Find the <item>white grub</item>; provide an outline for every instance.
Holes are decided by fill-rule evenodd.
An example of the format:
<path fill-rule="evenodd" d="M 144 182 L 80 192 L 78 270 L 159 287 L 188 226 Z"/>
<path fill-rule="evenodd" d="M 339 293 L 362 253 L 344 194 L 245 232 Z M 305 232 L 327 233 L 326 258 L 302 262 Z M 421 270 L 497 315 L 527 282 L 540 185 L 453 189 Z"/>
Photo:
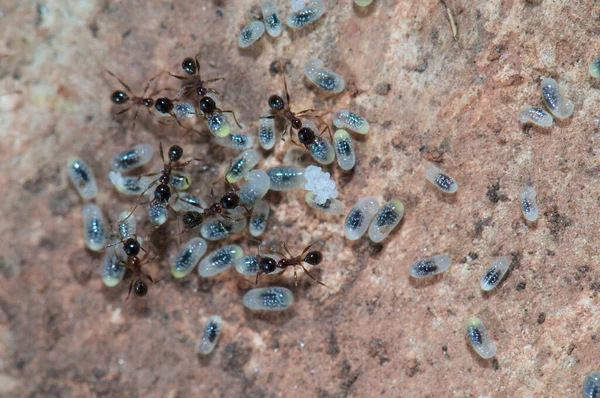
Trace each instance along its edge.
<path fill-rule="evenodd" d="M 304 188 L 314 193 L 315 194 L 314 201 L 319 204 L 324 204 L 329 199 L 337 198 L 338 192 L 335 181 L 330 178 L 330 173 L 326 172 L 323 172 L 321 168 L 317 166 L 309 165 L 305 170 L 304 176 L 306 180 Z"/>
<path fill-rule="evenodd" d="M 171 263 L 171 271 L 174 278 L 182 278 L 188 275 L 198 263 L 207 250 L 207 242 L 203 239 L 199 237 L 194 237 L 185 244 Z"/>
<path fill-rule="evenodd" d="M 220 217 L 210 217 L 201 224 L 200 233 L 203 238 L 209 241 L 215 241 L 224 239 L 233 234 L 239 233 L 246 227 L 247 223 L 246 219 L 235 220 L 227 219 Z"/>
<path fill-rule="evenodd" d="M 258 163 L 260 157 L 257 151 L 253 149 L 248 149 L 233 159 L 228 172 L 226 175 L 226 178 L 229 183 L 234 183 L 240 180 L 254 168 Z"/>
<path fill-rule="evenodd" d="M 214 349 L 217 343 L 221 333 L 223 327 L 223 323 L 220 317 L 215 315 L 210 317 L 207 321 L 199 340 L 195 348 L 197 353 L 203 355 L 207 355 L 211 353 Z"/>
<path fill-rule="evenodd" d="M 254 143 L 254 137 L 245 134 L 239 133 L 231 133 L 224 137 L 215 137 L 215 141 L 218 145 L 229 148 L 237 150 L 244 150 L 248 149 L 252 147 Z"/>
<path fill-rule="evenodd" d="M 355 132 L 361 134 L 366 134 L 369 132 L 370 126 L 368 122 L 364 118 L 359 115 L 348 110 L 340 110 L 334 114 L 333 118 L 333 122 L 334 126 L 340 129 L 347 129 Z"/>
<path fill-rule="evenodd" d="M 129 196 L 137 196 L 144 192 L 152 182 L 152 178 L 144 176 L 140 177 L 132 176 L 123 176 L 119 173 L 111 170 L 108 174 L 110 181 L 119 193 Z M 152 190 L 147 190 L 146 192 L 147 196 L 152 194 Z"/>
<path fill-rule="evenodd" d="M 252 21 L 250 24 L 243 28 L 239 35 L 238 40 L 238 44 L 240 48 L 244 48 L 248 47 L 253 44 L 262 37 L 265 31 L 265 26 L 263 22 L 259 21 Z"/>
<path fill-rule="evenodd" d="M 276 139 L 275 126 L 275 122 L 274 118 L 259 118 L 258 140 L 259 144 L 263 149 L 268 150 L 272 149 L 274 147 Z"/>
<path fill-rule="evenodd" d="M 537 108 L 527 105 L 521 109 L 518 116 L 521 123 L 529 123 L 534 124 L 541 127 L 548 127 L 552 126 L 553 122 L 553 116 L 541 108 Z"/>
<path fill-rule="evenodd" d="M 150 205 L 148 209 L 148 218 L 152 224 L 156 227 L 163 225 L 167 221 L 168 215 L 168 211 L 167 205 L 163 203 L 158 201 L 153 201 Z"/>
<path fill-rule="evenodd" d="M 103 282 L 105 286 L 109 287 L 113 287 L 118 285 L 122 280 L 125 274 L 126 268 L 120 265 L 120 262 L 116 255 L 114 250 L 108 250 L 105 257 L 101 273 Z"/>
<path fill-rule="evenodd" d="M 338 164 L 342 170 L 349 170 L 353 168 L 356 162 L 356 157 L 351 137 L 346 130 L 340 129 L 335 132 L 334 137 L 334 148 L 336 153 Z"/>
<path fill-rule="evenodd" d="M 82 159 L 75 157 L 69 157 L 67 161 L 67 173 L 76 190 L 82 199 L 86 201 L 92 200 L 96 197 L 98 192 L 95 178 L 92 170 Z"/>
<path fill-rule="evenodd" d="M 232 244 L 224 246 L 208 254 L 200 263 L 198 270 L 199 275 L 203 277 L 208 277 L 216 275 L 226 270 L 234 265 L 239 259 L 243 257 L 243 250 L 240 246 Z"/>
<path fill-rule="evenodd" d="M 121 240 L 125 240 L 131 238 L 135 236 L 137 231 L 137 224 L 135 216 L 128 211 L 124 211 L 119 215 L 118 222 L 118 233 Z"/>
<path fill-rule="evenodd" d="M 539 215 L 539 211 L 536 199 L 537 194 L 534 188 L 530 186 L 526 186 L 521 193 L 520 198 L 521 209 L 524 216 L 528 221 L 533 222 L 537 221 Z"/>
<path fill-rule="evenodd" d="M 309 80 L 320 88 L 331 93 L 339 93 L 345 89 L 345 82 L 341 76 L 329 69 L 324 67 L 324 63 L 319 59 L 311 59 L 305 66 L 305 75 Z"/>
<path fill-rule="evenodd" d="M 495 260 L 482 277 L 480 283 L 481 289 L 485 291 L 489 291 L 496 287 L 501 281 L 507 273 L 509 265 L 509 261 L 507 257 L 500 257 Z"/>
<path fill-rule="evenodd" d="M 268 223 L 268 219 L 270 211 L 269 205 L 266 201 L 261 199 L 256 202 L 252 211 L 252 215 L 249 224 L 249 230 L 250 234 L 254 237 L 259 237 L 264 232 L 266 228 Z"/>
<path fill-rule="evenodd" d="M 563 97 L 556 81 L 551 78 L 544 78 L 541 83 L 540 90 L 545 104 L 549 111 L 556 117 L 560 119 L 565 119 L 571 116 L 574 110 L 574 105 L 572 101 Z"/>
<path fill-rule="evenodd" d="M 305 200 L 308 205 L 313 208 L 324 212 L 331 215 L 339 215 L 343 210 L 343 205 L 341 201 L 337 199 L 332 198 L 328 199 L 323 203 L 317 203 L 315 200 L 316 195 L 312 192 L 308 192 L 305 196 Z"/>
<path fill-rule="evenodd" d="M 292 293 L 289 289 L 282 287 L 268 287 L 264 288 L 252 289 L 245 294 L 243 298 L 243 303 L 245 307 L 252 310 L 275 311 L 281 311 L 287 309 L 293 304 L 294 298 Z"/>
<path fill-rule="evenodd" d="M 105 219 L 99 207 L 94 204 L 86 204 L 82 209 L 84 238 L 85 244 L 90 250 L 98 252 L 104 250 L 107 242 L 107 232 Z"/>
<path fill-rule="evenodd" d="M 415 278 L 425 278 L 433 276 L 438 274 L 444 272 L 449 269 L 451 263 L 450 258 L 445 252 L 444 254 L 436 255 L 429 258 L 421 259 L 412 264 L 409 271 L 411 276 Z"/>
<path fill-rule="evenodd" d="M 582 391 L 582 398 L 600 398 L 600 370 L 593 370 L 586 376 L 583 382 Z"/>
<path fill-rule="evenodd" d="M 372 241 L 377 243 L 383 241 L 389 234 L 400 222 L 404 214 L 404 207 L 402 202 L 398 200 L 392 200 L 381 207 L 374 217 L 374 218 L 369 227 L 369 237 Z"/>
<path fill-rule="evenodd" d="M 297 29 L 305 26 L 309 24 L 313 23 L 317 20 L 324 14 L 325 10 L 325 6 L 323 0 L 309 0 L 304 7 L 293 12 L 288 15 L 286 19 L 286 23 L 290 28 Z"/>
<path fill-rule="evenodd" d="M 220 111 L 216 111 L 206 117 L 206 123 L 207 127 L 212 134 L 217 137 L 224 137 L 230 134 L 231 130 L 231 126 L 227 117 Z"/>
<path fill-rule="evenodd" d="M 262 0 L 261 4 L 263 19 L 266 31 L 270 36 L 275 37 L 280 37 L 282 30 L 282 24 L 279 12 L 274 2 L 270 0 Z"/>
<path fill-rule="evenodd" d="M 154 153 L 154 150 L 151 145 L 145 144 L 137 144 L 128 149 L 117 154 L 112 158 L 111 165 L 112 170 L 121 173 L 137 168 L 146 164 L 150 161 Z"/>
<path fill-rule="evenodd" d="M 596 57 L 589 65 L 589 72 L 591 76 L 597 79 L 600 79 L 600 57 Z"/>
<path fill-rule="evenodd" d="M 270 168 L 266 171 L 271 181 L 269 189 L 273 191 L 287 191 L 302 188 L 307 181 L 304 177 L 305 169 L 300 167 L 294 166 L 284 165 Z"/>
<path fill-rule="evenodd" d="M 431 165 L 432 166 L 428 166 L 425 172 L 426 179 L 438 188 L 444 192 L 449 193 L 454 193 L 458 190 L 458 185 L 454 179 L 454 178 L 444 172 L 435 166 Z"/>
<path fill-rule="evenodd" d="M 356 240 L 363 236 L 369 227 L 370 224 L 378 209 L 379 205 L 378 201 L 372 197 L 368 196 L 359 200 L 355 206 L 351 209 L 346 218 L 344 224 L 344 233 L 347 239 L 352 240 Z"/>
<path fill-rule="evenodd" d="M 258 201 L 265 196 L 269 189 L 271 184 L 271 180 L 266 172 L 262 170 L 252 170 L 245 176 L 246 182 L 245 184 L 241 186 L 237 193 L 240 199 L 240 202 L 248 208 L 253 208 Z"/>
<path fill-rule="evenodd" d="M 466 323 L 465 329 L 467 337 L 473 348 L 483 359 L 490 359 L 496 355 L 497 349 L 495 345 L 489 341 L 489 338 L 485 327 L 480 319 L 476 317 L 469 317 Z"/>

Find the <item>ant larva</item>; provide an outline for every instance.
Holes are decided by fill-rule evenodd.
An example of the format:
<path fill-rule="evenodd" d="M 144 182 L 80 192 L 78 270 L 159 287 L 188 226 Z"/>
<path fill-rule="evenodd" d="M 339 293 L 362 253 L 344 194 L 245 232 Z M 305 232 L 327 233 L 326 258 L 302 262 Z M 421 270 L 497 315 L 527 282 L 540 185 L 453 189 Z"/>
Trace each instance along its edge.
<path fill-rule="evenodd" d="M 146 295 L 148 291 L 148 285 L 142 280 L 142 276 L 144 276 L 149 280 L 151 284 L 155 284 L 153 278 L 147 273 L 142 270 L 142 266 L 152 261 L 157 257 L 155 257 L 145 262 L 145 260 L 149 253 L 144 249 L 136 238 L 137 237 L 131 237 L 106 246 L 107 247 L 111 247 L 122 243 L 122 248 L 127 256 L 127 260 L 125 261 L 118 259 L 118 265 L 129 269 L 133 271 L 134 275 L 131 280 L 129 286 L 127 300 L 130 296 L 132 288 L 137 296 L 142 297 Z M 144 251 L 144 255 L 142 259 L 138 257 L 140 250 Z"/>

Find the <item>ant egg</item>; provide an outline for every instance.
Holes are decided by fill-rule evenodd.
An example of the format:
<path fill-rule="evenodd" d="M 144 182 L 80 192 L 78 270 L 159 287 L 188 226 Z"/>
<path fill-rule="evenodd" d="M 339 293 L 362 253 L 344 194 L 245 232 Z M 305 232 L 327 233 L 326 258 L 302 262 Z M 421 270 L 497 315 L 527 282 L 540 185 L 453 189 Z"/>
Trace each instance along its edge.
<path fill-rule="evenodd" d="M 444 272 L 449 269 L 450 263 L 450 259 L 448 254 L 440 254 L 429 258 L 421 259 L 412 264 L 409 271 L 411 276 L 417 278 L 424 278 L 433 276 L 440 273 Z"/>
<path fill-rule="evenodd" d="M 265 31 L 265 24 L 259 21 L 254 21 L 250 23 L 250 24 L 243 28 L 239 35 L 238 40 L 238 44 L 240 48 L 244 48 L 248 47 L 253 44 L 259 39 L 261 38 Z"/>
<path fill-rule="evenodd" d="M 148 217 L 150 221 L 153 225 L 157 227 L 163 224 L 167 221 L 168 215 L 168 207 L 164 203 L 157 201 L 153 201 L 150 205 L 148 209 Z"/>
<path fill-rule="evenodd" d="M 544 110 L 540 108 L 535 108 L 529 105 L 527 105 L 520 110 L 518 118 L 521 123 L 531 123 L 543 127 L 548 127 L 552 126 L 553 122 L 553 118 L 549 113 Z"/>
<path fill-rule="evenodd" d="M 583 393 L 582 398 L 600 398 L 600 370 L 593 370 L 586 376 L 583 382 Z"/>
<path fill-rule="evenodd" d="M 541 83 L 541 88 L 542 97 L 546 106 L 554 116 L 560 119 L 564 119 L 570 117 L 574 110 L 574 105 L 572 101 L 563 97 L 556 81 L 551 78 L 544 78 Z"/>
<path fill-rule="evenodd" d="M 119 192 L 125 195 L 132 196 L 137 196 L 141 194 L 149 185 L 152 181 L 149 177 L 123 176 L 119 173 L 111 170 L 108 174 L 110 180 L 113 185 L 117 190 Z M 150 195 L 152 192 L 150 191 L 146 191 L 146 194 Z"/>
<path fill-rule="evenodd" d="M 322 0 L 310 0 L 304 7 L 294 12 L 287 16 L 286 21 L 287 25 L 291 28 L 296 29 L 303 27 L 314 22 L 318 19 L 324 14 L 325 10 L 325 6 Z"/>
<path fill-rule="evenodd" d="M 259 122 L 258 141 L 261 147 L 266 150 L 269 150 L 273 148 L 275 144 L 276 133 L 275 132 L 275 120 L 272 118 L 260 118 Z"/>
<path fill-rule="evenodd" d="M 174 278 L 182 278 L 186 276 L 190 273 L 206 252 L 207 248 L 207 242 L 203 239 L 199 237 L 195 237 L 187 242 L 174 259 L 171 265 L 171 271 Z"/>
<path fill-rule="evenodd" d="M 506 274 L 508 270 L 509 262 L 507 257 L 500 257 L 495 260 L 482 277 L 480 283 L 481 289 L 485 291 L 489 291 L 496 287 L 499 284 Z"/>
<path fill-rule="evenodd" d="M 215 141 L 218 145 L 230 148 L 237 150 L 243 150 L 248 149 L 252 147 L 254 142 L 254 138 L 250 136 L 240 133 L 232 133 L 224 137 L 216 137 Z"/>
<path fill-rule="evenodd" d="M 240 203 L 246 205 L 246 207 L 251 208 L 255 206 L 256 202 L 265 196 L 269 189 L 271 184 L 271 180 L 266 172 L 262 170 L 252 170 L 247 174 L 245 178 L 248 181 L 239 189 L 237 193 L 240 199 Z"/>
<path fill-rule="evenodd" d="M 208 241 L 215 241 L 227 238 L 232 234 L 235 234 L 240 232 L 246 227 L 247 223 L 246 219 L 236 220 L 226 219 L 224 218 L 210 217 L 202 223 L 200 230 L 201 236 Z"/>
<path fill-rule="evenodd" d="M 346 130 L 337 130 L 334 135 L 334 140 L 335 150 L 339 166 L 344 170 L 349 170 L 353 168 L 355 164 L 356 159 L 351 137 Z"/>
<path fill-rule="evenodd" d="M 369 225 L 374 216 L 377 212 L 379 205 L 378 201 L 372 197 L 368 196 L 359 200 L 355 206 L 351 209 L 346 218 L 344 224 L 344 233 L 347 239 L 352 240 L 356 240 L 363 236 L 369 227 Z"/>
<path fill-rule="evenodd" d="M 323 203 L 318 203 L 314 201 L 316 196 L 313 192 L 308 192 L 305 196 L 305 200 L 308 205 L 314 209 L 321 210 L 331 215 L 338 215 L 342 212 L 343 208 L 342 202 L 337 199 L 333 198 L 328 199 Z"/>
<path fill-rule="evenodd" d="M 119 238 L 123 241 L 136 235 L 137 228 L 136 227 L 136 220 L 135 216 L 128 211 L 124 211 L 119 215 L 118 228 Z"/>
<path fill-rule="evenodd" d="M 245 307 L 251 310 L 282 311 L 286 309 L 292 305 L 294 300 L 293 294 L 289 289 L 282 287 L 269 287 L 265 288 L 259 288 L 250 290 L 243 296 L 243 303 Z"/>
<path fill-rule="evenodd" d="M 239 259 L 243 257 L 243 249 L 237 245 L 233 244 L 231 245 L 227 245 L 212 252 L 200 262 L 198 269 L 199 275 L 203 277 L 209 277 L 220 273 L 226 270 L 235 264 Z"/>
<path fill-rule="evenodd" d="M 170 185 L 178 191 L 183 191 L 188 189 L 191 185 L 191 175 L 187 172 L 182 171 L 178 171 L 172 173 L 170 177 Z"/>
<path fill-rule="evenodd" d="M 354 0 L 356 5 L 363 7 L 369 6 L 372 2 L 374 0 Z"/>
<path fill-rule="evenodd" d="M 117 257 L 114 250 L 109 250 L 106 255 L 104 261 L 101 273 L 103 283 L 108 287 L 113 287 L 119 284 L 123 278 L 126 270 L 126 268 L 120 265 L 120 261 Z"/>
<path fill-rule="evenodd" d="M 245 151 L 232 160 L 231 165 L 227 174 L 226 173 L 226 178 L 229 183 L 233 183 L 237 182 L 241 179 L 253 169 L 258 163 L 259 159 L 259 155 L 257 151 L 253 149 L 250 149 Z"/>
<path fill-rule="evenodd" d="M 482 358 L 487 359 L 494 357 L 496 355 L 497 349 L 495 345 L 489 341 L 488 335 L 485 327 L 479 318 L 475 317 L 469 317 L 466 323 L 466 334 L 473 348 Z"/>
<path fill-rule="evenodd" d="M 340 110 L 334 114 L 333 119 L 333 123 L 335 127 L 342 129 L 348 129 L 357 133 L 363 134 L 367 134 L 369 132 L 370 126 L 368 122 L 364 118 L 359 115 L 348 110 Z"/>
<path fill-rule="evenodd" d="M 249 224 L 249 230 L 250 234 L 254 237 L 258 237 L 265 231 L 270 210 L 269 206 L 267 202 L 261 199 L 254 206 Z"/>
<path fill-rule="evenodd" d="M 219 111 L 215 111 L 206 117 L 206 123 L 207 127 L 212 134 L 218 137 L 224 137 L 230 134 L 231 130 L 231 126 L 227 118 L 223 113 Z"/>
<path fill-rule="evenodd" d="M 236 261 L 235 266 L 237 272 L 243 275 L 248 276 L 254 276 L 258 273 L 260 261 L 260 256 L 253 254 L 249 254 L 251 255 L 246 255 Z"/>
<path fill-rule="evenodd" d="M 198 354 L 207 355 L 211 353 L 214 349 L 221 333 L 222 329 L 222 319 L 218 316 L 211 316 L 208 320 L 204 328 L 201 336 L 195 348 Z"/>
<path fill-rule="evenodd" d="M 310 165 L 305 169 L 304 175 L 306 182 L 304 185 L 304 189 L 308 190 L 315 194 L 313 200 L 317 203 L 321 204 L 325 203 L 327 199 L 337 198 L 338 192 L 336 184 L 334 180 L 330 178 L 330 173 L 322 171 L 321 167 Z"/>
<path fill-rule="evenodd" d="M 539 214 L 538 206 L 536 200 L 537 193 L 533 187 L 529 186 L 524 188 L 521 194 L 521 208 L 524 216 L 528 221 L 533 222 L 537 221 Z"/>
<path fill-rule="evenodd" d="M 199 211 L 201 209 L 205 209 L 209 206 L 202 200 L 193 195 L 186 192 L 181 192 L 178 199 L 172 204 L 172 208 L 177 212 L 195 211 Z"/>
<path fill-rule="evenodd" d="M 425 175 L 428 181 L 433 184 L 441 190 L 447 193 L 454 193 L 458 190 L 458 185 L 452 177 L 439 169 L 438 167 L 434 166 L 428 166 L 425 171 Z"/>
<path fill-rule="evenodd" d="M 114 156 L 111 162 L 111 166 L 112 170 L 122 173 L 139 167 L 149 162 L 154 154 L 154 149 L 149 144 L 138 144 Z"/>
<path fill-rule="evenodd" d="M 590 63 L 589 68 L 589 72 L 592 77 L 596 78 L 600 78 L 600 57 L 597 57 Z"/>
<path fill-rule="evenodd" d="M 325 91 L 332 93 L 339 93 L 345 89 L 345 82 L 341 76 L 327 68 L 324 67 L 324 63 L 319 59 L 312 59 L 304 67 L 306 77 L 313 83 Z"/>
<path fill-rule="evenodd" d="M 383 241 L 396 226 L 398 225 L 404 214 L 404 207 L 402 202 L 398 200 L 392 200 L 384 205 L 376 214 L 369 228 L 369 237 L 372 241 L 377 243 Z"/>
<path fill-rule="evenodd" d="M 70 157 L 67 161 L 67 172 L 70 179 L 80 196 L 84 200 L 91 200 L 95 198 L 97 194 L 97 187 L 94 175 L 90 167 L 82 160 L 76 157 Z"/>
<path fill-rule="evenodd" d="M 270 190 L 275 191 L 284 191 L 302 188 L 307 181 L 304 177 L 305 169 L 300 167 L 292 166 L 278 166 L 268 169 L 266 172 L 270 179 Z"/>
<path fill-rule="evenodd" d="M 261 4 L 264 24 L 267 32 L 270 36 L 275 37 L 279 37 L 282 31 L 282 25 L 278 10 L 274 2 L 270 0 L 262 0 Z"/>
<path fill-rule="evenodd" d="M 174 107 L 173 112 L 177 119 L 182 120 L 188 119 L 194 117 L 196 114 L 195 109 L 193 105 L 187 102 L 179 101 L 174 101 Z"/>
<path fill-rule="evenodd" d="M 99 207 L 94 204 L 86 204 L 82 209 L 83 219 L 84 238 L 86 246 L 91 250 L 98 252 L 102 251 L 106 247 L 107 236 L 106 223 L 103 215 Z"/>
<path fill-rule="evenodd" d="M 333 162 L 335 158 L 335 150 L 330 142 L 320 137 L 316 137 L 314 143 L 309 146 L 310 153 L 314 160 L 321 164 L 325 165 L 329 164 Z"/>

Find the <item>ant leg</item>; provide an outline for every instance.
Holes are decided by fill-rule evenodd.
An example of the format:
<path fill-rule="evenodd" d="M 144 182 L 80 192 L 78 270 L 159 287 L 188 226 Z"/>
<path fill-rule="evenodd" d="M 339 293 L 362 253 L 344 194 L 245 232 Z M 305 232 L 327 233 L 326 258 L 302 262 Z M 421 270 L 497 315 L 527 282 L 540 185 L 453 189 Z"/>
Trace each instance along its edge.
<path fill-rule="evenodd" d="M 130 211 L 128 215 L 123 219 L 120 221 L 125 221 L 132 215 L 136 208 L 140 205 L 140 201 L 144 194 L 159 181 L 157 180 L 155 180 L 139 195 L 135 202 L 133 207 Z"/>
<path fill-rule="evenodd" d="M 286 251 L 289 255 L 291 257 L 293 257 L 286 245 L 285 242 L 281 241 L 280 240 L 280 245 L 282 245 L 282 246 Z"/>
<path fill-rule="evenodd" d="M 130 297 L 130 295 L 133 285 L 133 281 L 134 283 L 133 277 L 130 281 L 129 286 L 127 298 L 127 301 Z"/>
<path fill-rule="evenodd" d="M 208 88 L 208 92 L 209 91 L 219 96 L 220 96 L 220 93 L 216 90 L 212 88 Z"/>
<path fill-rule="evenodd" d="M 238 121 L 236 117 L 234 112 L 231 110 L 221 110 L 222 113 L 230 113 L 232 114 L 234 119 L 236 123 L 239 128 L 243 128 L 242 127 Z"/>
<path fill-rule="evenodd" d="M 334 140 L 333 135 L 329 126 L 328 124 L 321 132 L 318 136 L 319 137 L 321 137 L 323 133 L 327 130 L 330 136 L 331 141 L 333 144 Z"/>
<path fill-rule="evenodd" d="M 287 102 L 288 109 L 290 106 L 290 96 L 288 90 L 287 81 L 285 73 L 285 71 L 284 70 L 283 76 L 284 82 L 284 86 Z"/>
<path fill-rule="evenodd" d="M 184 167 L 190 163 L 195 160 L 200 162 L 205 160 L 201 158 L 192 158 L 177 166 L 171 167 L 176 170 L 180 169 Z"/>
<path fill-rule="evenodd" d="M 305 273 L 306 274 L 314 281 L 327 288 L 332 289 L 332 288 L 328 286 L 319 280 L 316 279 L 301 263 L 300 265 Z"/>
<path fill-rule="evenodd" d="M 297 272 L 295 264 L 294 267 L 294 284 L 296 288 L 298 284 Z"/>
<path fill-rule="evenodd" d="M 164 153 L 162 143 L 162 141 L 159 141 L 159 150 L 160 156 L 164 164 L 166 164 L 164 157 Z"/>
<path fill-rule="evenodd" d="M 162 71 L 161 71 L 150 79 L 147 84 L 143 92 L 142 97 L 143 98 L 144 98 L 146 93 L 149 88 L 150 84 L 157 78 L 165 72 L 164 70 Z M 149 97 L 152 97 L 157 94 L 154 94 Z"/>
<path fill-rule="evenodd" d="M 305 248 L 300 256 L 301 257 L 302 257 L 309 251 L 312 246 L 321 241 L 322 240 L 317 240 L 315 241 L 314 241 L 307 246 Z"/>
<path fill-rule="evenodd" d="M 260 274 L 257 272 L 256 277 L 255 283 L 253 284 L 258 285 L 258 279 Z"/>
<path fill-rule="evenodd" d="M 309 114 L 311 114 L 315 112 L 320 112 L 320 110 L 318 109 L 306 109 L 301 111 L 294 114 L 298 117 L 301 116 L 305 116 Z"/>
<path fill-rule="evenodd" d="M 118 80 L 124 88 L 128 91 L 131 96 L 133 96 L 132 91 L 128 85 L 122 80 L 109 70 L 107 68 L 103 67 L 104 70 L 109 74 Z"/>
<path fill-rule="evenodd" d="M 190 77 L 175 75 L 176 74 L 169 73 L 170 76 L 180 80 L 190 80 Z"/>
<path fill-rule="evenodd" d="M 155 283 L 153 279 L 149 274 L 144 272 L 145 273 L 143 273 L 146 278 L 153 284 Z"/>

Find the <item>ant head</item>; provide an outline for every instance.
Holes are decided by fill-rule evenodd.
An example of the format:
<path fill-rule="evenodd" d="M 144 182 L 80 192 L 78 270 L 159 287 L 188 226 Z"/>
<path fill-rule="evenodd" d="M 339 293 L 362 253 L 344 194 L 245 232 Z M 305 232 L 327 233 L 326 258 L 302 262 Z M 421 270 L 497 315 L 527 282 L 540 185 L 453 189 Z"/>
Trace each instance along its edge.
<path fill-rule="evenodd" d="M 129 238 L 123 242 L 123 249 L 127 256 L 136 256 L 139 254 L 141 246 L 137 240 L 137 239 L 133 238 Z"/>
<path fill-rule="evenodd" d="M 134 291 L 137 296 L 141 297 L 146 296 L 146 295 L 148 291 L 148 286 L 145 282 L 140 279 L 139 279 L 135 281 L 134 287 Z"/>
<path fill-rule="evenodd" d="M 303 261 L 309 264 L 314 265 L 319 265 L 323 258 L 321 251 L 311 251 L 304 257 Z"/>
<path fill-rule="evenodd" d="M 111 101 L 116 104 L 122 104 L 126 102 L 130 99 L 128 95 L 124 92 L 120 90 L 117 90 L 111 94 Z"/>
<path fill-rule="evenodd" d="M 315 134 L 313 130 L 309 128 L 305 127 L 303 127 L 297 133 L 300 143 L 306 146 L 309 145 L 313 144 L 315 141 Z"/>
<path fill-rule="evenodd" d="M 268 257 L 264 257 L 260 260 L 259 267 L 260 271 L 261 271 L 266 274 L 269 274 L 275 271 L 277 264 L 277 262 L 272 258 Z"/>
<path fill-rule="evenodd" d="M 186 228 L 193 228 L 199 225 L 203 222 L 203 217 L 202 213 L 195 211 L 188 211 L 188 212 L 183 213 L 182 220 Z"/>
<path fill-rule="evenodd" d="M 205 114 L 209 114 L 213 113 L 216 109 L 217 108 L 216 103 L 211 97 L 205 96 L 203 97 L 202 97 L 199 103 L 199 107 L 201 112 Z"/>
<path fill-rule="evenodd" d="M 290 121 L 292 128 L 297 130 L 301 128 L 302 126 L 302 122 L 299 118 L 295 117 L 293 117 Z"/>
<path fill-rule="evenodd" d="M 285 106 L 282 97 L 281 97 L 277 95 L 272 95 L 268 100 L 269 107 L 274 110 L 280 111 L 284 109 Z"/>
<path fill-rule="evenodd" d="M 230 192 L 226 194 L 220 199 L 220 204 L 224 209 L 231 210 L 238 206 L 240 202 L 240 199 L 237 193 L 233 192 Z"/>
<path fill-rule="evenodd" d="M 171 191 L 168 185 L 164 184 L 159 184 L 156 188 L 154 192 L 154 198 L 160 202 L 164 202 L 162 203 L 168 202 L 171 196 Z"/>
<path fill-rule="evenodd" d="M 177 145 L 174 145 L 170 147 L 168 151 L 168 155 L 169 161 L 173 162 L 177 162 L 181 159 L 183 155 L 183 151 L 182 147 Z"/>
<path fill-rule="evenodd" d="M 155 108 L 159 113 L 166 114 L 170 113 L 173 110 L 174 106 L 173 102 L 168 98 L 164 97 L 162 97 L 157 99 L 155 104 Z"/>
<path fill-rule="evenodd" d="M 195 62 L 193 58 L 185 58 L 182 63 L 181 65 L 183 70 L 188 74 L 192 76 L 196 75 L 197 70 Z"/>

